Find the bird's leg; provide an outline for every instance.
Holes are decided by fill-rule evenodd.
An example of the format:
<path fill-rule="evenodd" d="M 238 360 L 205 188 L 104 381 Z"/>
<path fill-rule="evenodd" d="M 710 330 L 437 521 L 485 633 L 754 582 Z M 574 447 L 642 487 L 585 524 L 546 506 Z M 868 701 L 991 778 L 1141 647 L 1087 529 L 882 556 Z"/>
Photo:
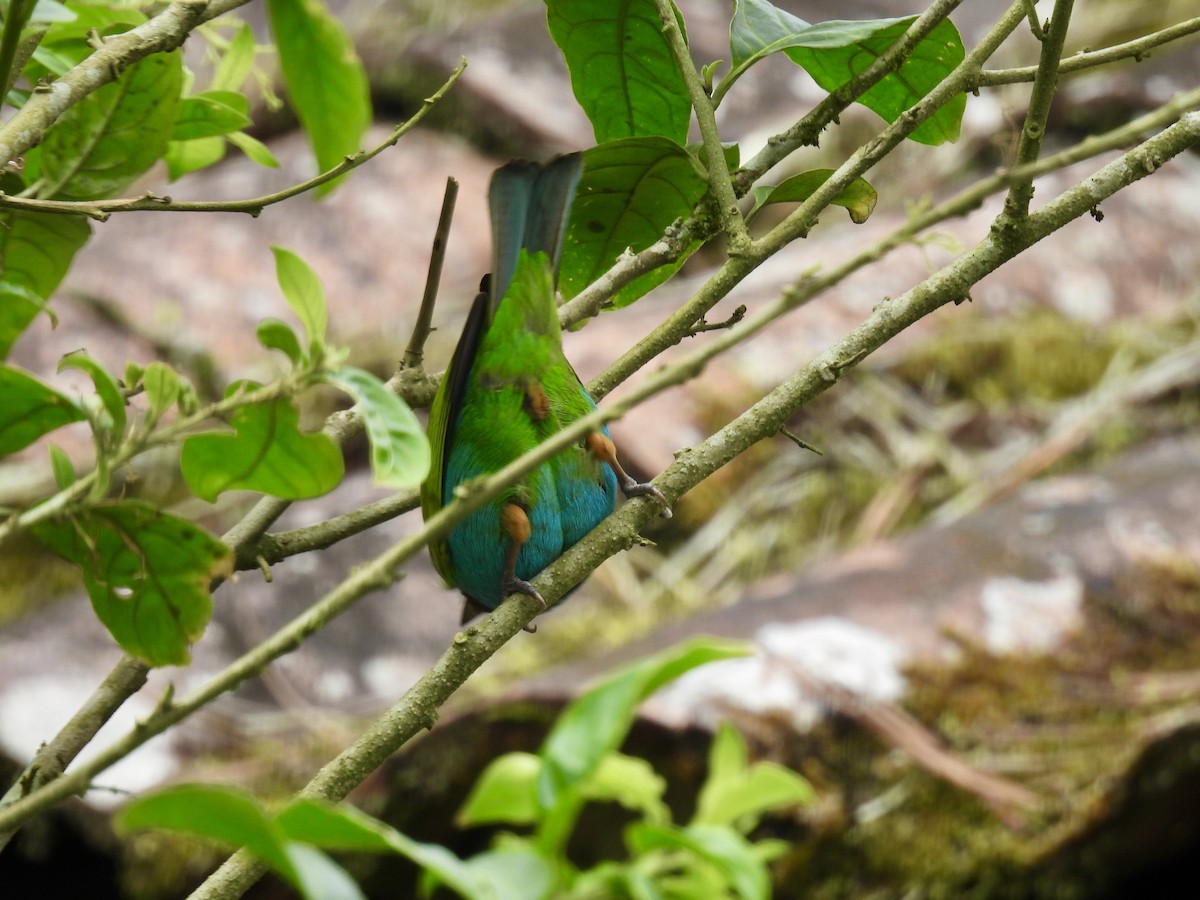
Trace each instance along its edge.
<path fill-rule="evenodd" d="M 651 483 L 639 483 L 623 469 L 617 458 L 615 446 L 611 438 L 600 432 L 594 432 L 588 435 L 586 442 L 589 449 L 598 459 L 610 466 L 616 475 L 621 489 L 626 497 L 649 496 L 658 501 L 663 507 L 662 518 L 671 518 L 671 512 L 667 499 L 657 487 Z"/>
<path fill-rule="evenodd" d="M 532 584 L 517 577 L 515 571 L 516 563 L 521 549 L 531 536 L 532 528 L 526 511 L 516 503 L 509 502 L 505 504 L 501 511 L 500 521 L 503 529 L 510 539 L 510 546 L 506 557 L 502 578 L 502 590 L 505 596 L 511 593 L 518 592 L 533 598 L 539 602 L 544 610 L 548 605 L 544 599 Z M 525 630 L 531 632 L 536 631 L 536 626 L 526 625 Z"/>

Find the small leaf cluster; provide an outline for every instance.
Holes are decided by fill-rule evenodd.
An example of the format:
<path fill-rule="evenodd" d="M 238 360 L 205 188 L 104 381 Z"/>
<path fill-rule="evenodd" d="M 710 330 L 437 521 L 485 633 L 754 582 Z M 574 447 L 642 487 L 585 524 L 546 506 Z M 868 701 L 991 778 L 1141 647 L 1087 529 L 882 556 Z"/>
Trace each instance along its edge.
<path fill-rule="evenodd" d="M 666 783 L 646 761 L 618 752 L 641 701 L 698 665 L 746 654 L 744 645 L 699 637 L 614 672 L 566 707 L 538 754 L 510 753 L 497 758 L 485 769 L 457 816 L 460 827 L 502 824 L 533 832 L 527 836 L 501 834 L 492 848 L 463 861 L 440 846 L 418 843 L 351 807 L 304 799 L 294 801 L 272 816 L 245 791 L 213 786 L 180 786 L 134 801 L 118 817 L 122 828 L 166 827 L 245 847 L 309 898 L 360 898 L 357 886 L 322 850 L 399 853 L 424 869 L 426 890 L 441 885 L 470 900 L 520 898 L 669 898 L 722 897 L 763 900 L 772 894 L 767 863 L 784 849 L 778 841 L 751 841 L 747 836 L 765 813 L 810 803 L 813 790 L 803 778 L 777 764 L 748 761 L 744 739 L 729 725 L 719 727 L 710 749 L 709 772 L 691 822 L 675 825 L 663 799 Z M 624 832 L 629 859 L 605 862 L 582 872 L 566 858 L 565 845 L 586 802 L 618 802 L 639 816 Z"/>
<path fill-rule="evenodd" d="M 287 358 L 280 377 L 265 385 L 242 380 L 229 386 L 222 399 L 204 404 L 187 378 L 163 362 L 130 363 L 119 377 L 84 350 L 65 355 L 58 370 L 76 370 L 90 378 L 95 393 L 72 397 L 6 361 L 13 346 L 41 312 L 54 319 L 50 298 L 91 233 L 86 216 L 67 206 L 52 213 L 0 205 L 0 404 L 0 456 L 18 453 L 63 427 L 83 421 L 91 431 L 95 459 L 82 475 L 61 447 L 46 445 L 58 491 L 23 510 L 8 510 L 0 526 L 0 542 L 24 530 L 79 567 L 94 609 L 120 647 L 151 665 L 184 664 L 212 614 L 211 584 L 229 573 L 233 550 L 199 526 L 140 500 L 116 497 L 132 462 L 151 448 L 179 444 L 182 476 L 194 495 L 210 503 L 229 490 L 252 491 L 286 500 L 311 498 L 334 489 L 345 475 L 342 451 L 330 434 L 301 431 L 297 396 L 318 381 L 333 384 L 358 404 L 371 444 L 375 476 L 382 485 L 409 488 L 422 480 L 430 462 L 427 443 L 414 413 L 372 374 L 344 364 L 345 352 L 328 344 L 328 303 L 316 274 L 293 252 L 275 247 L 276 271 L 282 294 L 303 328 L 302 338 L 282 320 L 267 320 L 257 328 L 261 346 Z M 66 109 L 20 162 L 0 172 L 0 191 L 11 197 L 84 204 L 114 198 L 161 160 L 173 179 L 213 164 L 233 145 L 262 165 L 276 165 L 268 149 L 244 131 L 250 125 L 248 83 L 268 83 L 257 59 L 264 52 L 245 23 L 229 18 L 201 24 L 195 33 L 205 38 L 211 65 L 203 91 L 178 50 L 148 54 Z M 345 33 L 320 2 L 268 2 L 285 85 L 314 145 L 319 165 L 326 167 L 357 151 L 371 116 L 365 76 Z M 23 108 L 61 79 L 85 71 L 105 42 L 149 23 L 138 6 L 91 1 L 10 3 L 0 44 L 29 49 L 22 71 L 14 71 L 15 56 L 0 50 L 0 68 L 10 106 Z"/>

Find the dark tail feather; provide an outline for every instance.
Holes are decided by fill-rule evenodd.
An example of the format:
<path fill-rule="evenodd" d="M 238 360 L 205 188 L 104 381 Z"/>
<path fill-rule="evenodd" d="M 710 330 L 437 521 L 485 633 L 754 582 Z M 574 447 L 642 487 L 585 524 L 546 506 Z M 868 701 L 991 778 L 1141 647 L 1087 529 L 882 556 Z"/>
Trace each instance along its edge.
<path fill-rule="evenodd" d="M 544 167 L 528 161 L 514 161 L 497 170 L 492 179 L 489 194 L 493 240 L 493 262 L 491 286 L 491 310 L 506 291 L 511 281 L 521 249 L 546 252 L 557 270 L 570 205 L 582 168 L 582 157 L 576 153 L 557 157 Z"/>

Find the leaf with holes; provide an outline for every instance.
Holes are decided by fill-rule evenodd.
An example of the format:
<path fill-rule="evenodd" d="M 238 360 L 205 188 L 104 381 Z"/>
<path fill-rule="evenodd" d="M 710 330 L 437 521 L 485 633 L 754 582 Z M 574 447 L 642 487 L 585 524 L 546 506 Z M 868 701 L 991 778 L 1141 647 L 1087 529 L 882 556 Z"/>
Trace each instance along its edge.
<path fill-rule="evenodd" d="M 236 433 L 210 433 L 195 435 L 185 441 L 181 455 L 181 466 L 185 480 L 196 495 L 212 503 L 221 492 L 237 489 L 252 490 L 289 500 L 306 499 L 327 493 L 339 484 L 344 473 L 343 457 L 337 445 L 323 433 L 305 434 L 298 429 L 299 413 L 287 398 L 241 406 L 232 414 L 231 421 Z"/>
<path fill-rule="evenodd" d="M 58 519 L 35 524 L 32 532 L 49 547 L 81 568 L 86 589 L 97 615 L 123 649 L 154 666 L 186 664 L 190 658 L 189 647 L 203 632 L 213 612 L 209 584 L 216 573 L 227 571 L 232 557 L 229 548 L 192 522 L 164 513 L 140 501 L 103 502 Z"/>

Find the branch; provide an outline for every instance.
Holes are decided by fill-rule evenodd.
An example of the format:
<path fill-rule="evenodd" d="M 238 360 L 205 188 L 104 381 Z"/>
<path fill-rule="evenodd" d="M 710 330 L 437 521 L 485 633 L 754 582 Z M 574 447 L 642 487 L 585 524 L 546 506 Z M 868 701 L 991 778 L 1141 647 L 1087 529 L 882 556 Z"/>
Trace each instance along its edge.
<path fill-rule="evenodd" d="M 655 482 L 670 499 L 679 496 L 760 440 L 775 435 L 793 413 L 834 384 L 842 372 L 926 315 L 961 298 L 972 285 L 1023 250 L 1089 210 L 1115 192 L 1156 170 L 1172 157 L 1200 142 L 1200 114 L 1193 113 L 1113 162 L 1027 218 L 1020 249 L 988 238 L 957 260 L 895 300 L 883 303 L 857 328 L 700 445 L 677 454 L 677 460 Z M 438 708 L 492 652 L 510 638 L 539 611 L 536 602 L 520 594 L 456 638 L 434 667 L 347 749 L 320 770 L 300 795 L 339 801 L 402 744 L 435 721 Z M 607 557 L 628 545 L 658 511 L 654 503 L 628 502 L 536 578 L 533 585 L 548 598 L 560 597 L 564 587 L 575 584 Z M 261 875 L 262 865 L 240 851 L 212 875 L 192 896 L 192 900 L 225 900 L 238 896 Z M 702 365 L 704 350 L 690 356 L 693 365 Z M 613 406 L 628 406 L 625 397 Z M 775 305 L 788 303 L 782 296 Z"/>
<path fill-rule="evenodd" d="M 1083 50 L 1061 61 L 1058 71 L 1061 76 L 1131 58 L 1139 62 L 1154 48 L 1200 32 L 1200 17 L 1196 17 L 1138 38 L 1100 50 Z M 1038 66 L 982 71 L 974 84 L 978 88 L 1032 81 L 1037 74 Z"/>
<path fill-rule="evenodd" d="M 266 207 L 302 194 L 357 168 L 394 145 L 423 118 L 434 105 L 441 100 L 462 74 L 467 65 L 465 57 L 443 85 L 408 119 L 396 126 L 386 139 L 371 149 L 347 156 L 335 166 L 305 181 L 276 192 L 256 198 L 227 201 L 175 201 L 169 197 L 148 192 L 141 197 L 91 201 L 62 201 L 17 197 L 0 192 L 0 208 L 9 208 L 42 213 L 85 216 L 98 221 L 105 221 L 115 212 L 153 211 L 158 212 L 235 212 L 257 217 Z"/>
<path fill-rule="evenodd" d="M 161 13 L 133 29 L 107 39 L 101 47 L 50 85 L 48 90 L 35 92 L 18 112 L 0 128 L 0 167 L 6 166 L 43 140 L 47 131 L 65 111 L 102 86 L 117 79 L 125 69 L 153 53 L 170 51 L 179 47 L 203 17 L 209 0 L 173 0 Z"/>
<path fill-rule="evenodd" d="M 686 337 L 694 325 L 743 278 L 788 243 L 807 234 L 821 212 L 856 178 L 860 177 L 946 102 L 959 93 L 1024 18 L 1023 0 L 1016 0 L 1003 17 L 954 71 L 914 107 L 903 114 L 877 136 L 860 147 L 847 161 L 789 216 L 741 255 L 730 257 L 692 299 L 674 312 L 645 338 L 619 358 L 608 371 L 589 383 L 588 389 L 598 399 L 665 350 Z"/>
<path fill-rule="evenodd" d="M 707 182 L 723 229 L 729 236 L 729 254 L 739 256 L 748 249 L 751 241 L 746 225 L 738 206 L 715 118 L 713 102 L 706 92 L 701 77 L 697 71 L 678 23 L 674 7 L 670 0 L 654 0 L 666 38 L 688 91 L 691 103 L 701 134 L 707 162 Z"/>
<path fill-rule="evenodd" d="M 1057 88 L 1058 71 L 1072 12 L 1074 0 L 1056 0 L 1052 18 L 1044 34 L 1040 36 L 1042 45 L 1037 74 L 1035 78 L 1015 160 L 1017 166 L 1028 165 L 1038 158 L 1045 134 L 1051 104 Z M 1004 210 L 1004 221 L 1023 219 L 1027 215 L 1033 194 L 1032 178 L 1022 178 L 1015 181 L 1010 187 Z M 1035 11 L 1030 3 L 1030 25 L 1036 25 Z"/>
<path fill-rule="evenodd" d="M 407 348 L 403 357 L 402 367 L 408 369 L 419 369 L 422 365 L 424 345 L 431 331 L 432 316 L 440 281 L 459 185 L 454 178 L 448 176 L 441 211 L 435 233 L 423 295 L 416 322 Z"/>

